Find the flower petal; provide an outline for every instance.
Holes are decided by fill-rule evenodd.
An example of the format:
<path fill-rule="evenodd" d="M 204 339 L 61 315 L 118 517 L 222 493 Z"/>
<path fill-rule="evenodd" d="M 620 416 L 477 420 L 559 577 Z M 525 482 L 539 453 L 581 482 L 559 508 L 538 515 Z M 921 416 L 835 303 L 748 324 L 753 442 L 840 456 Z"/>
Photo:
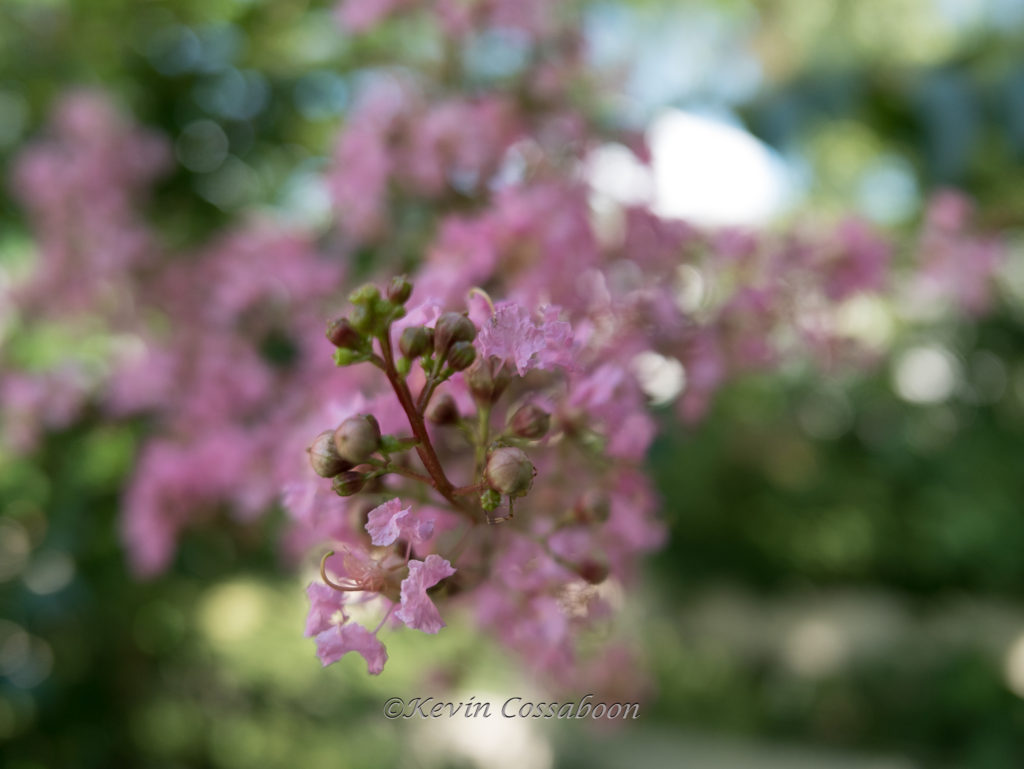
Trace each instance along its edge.
<path fill-rule="evenodd" d="M 376 675 L 380 674 L 388 658 L 385 646 L 377 637 L 363 626 L 356 624 L 335 625 L 316 636 L 317 654 L 324 667 L 337 661 L 348 652 L 355 651 L 365 659 L 370 674 Z"/>
<path fill-rule="evenodd" d="M 409 576 L 401 583 L 401 606 L 395 613 L 396 617 L 410 627 L 433 635 L 445 626 L 436 607 L 427 595 L 426 591 L 444 579 L 454 574 L 456 570 L 448 561 L 432 553 L 423 561 L 409 561 Z"/>
<path fill-rule="evenodd" d="M 417 516 L 413 515 L 410 506 L 403 507 L 400 499 L 394 498 L 377 507 L 369 513 L 366 528 L 374 545 L 381 546 L 390 545 L 401 537 L 416 542 L 425 541 L 433 532 L 433 522 L 422 520 Z"/>
<path fill-rule="evenodd" d="M 310 602 L 310 607 L 306 622 L 305 637 L 313 637 L 330 628 L 333 624 L 332 619 L 339 610 L 345 617 L 344 606 L 345 594 L 319 582 L 313 582 L 307 587 L 306 592 Z"/>
<path fill-rule="evenodd" d="M 481 358 L 493 356 L 512 362 L 521 377 L 532 369 L 574 368 L 573 332 L 569 323 L 558 320 L 560 310 L 556 307 L 548 307 L 542 310 L 540 321 L 536 321 L 522 306 L 511 302 L 502 302 L 497 305 L 494 315 L 482 327 L 475 343 Z"/>

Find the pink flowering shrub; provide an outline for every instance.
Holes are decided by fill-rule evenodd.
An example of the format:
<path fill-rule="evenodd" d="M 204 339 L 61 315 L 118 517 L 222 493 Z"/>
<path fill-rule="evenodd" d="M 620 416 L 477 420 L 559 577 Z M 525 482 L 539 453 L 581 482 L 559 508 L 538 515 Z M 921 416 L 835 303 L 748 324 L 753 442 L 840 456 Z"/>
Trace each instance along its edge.
<path fill-rule="evenodd" d="M 346 0 L 336 14 L 346 34 L 362 34 L 417 13 L 432 26 L 445 53 L 436 72 L 382 67 L 368 77 L 336 140 L 325 180 L 337 211 L 331 251 L 317 246 L 315 234 L 254 217 L 185 254 L 164 245 L 140 214 L 149 188 L 168 164 L 166 142 L 133 125 L 98 95 L 72 95 L 58 107 L 49 135 L 25 150 L 11 180 L 37 236 L 37 269 L 9 295 L 19 333 L 60 325 L 107 339 L 98 359 L 67 358 L 58 368 L 24 366 L 14 345 L 4 348 L 0 382 L 5 438 L 28 450 L 41 431 L 68 426 L 91 405 L 107 419 L 146 415 L 148 430 L 123 498 L 122 538 L 136 574 L 156 575 L 172 564 L 181 533 L 219 514 L 252 522 L 280 501 L 291 517 L 282 548 L 293 560 L 324 551 L 320 580 L 310 585 L 306 629 L 325 665 L 354 650 L 376 675 L 388 661 L 381 630 L 401 625 L 436 635 L 458 608 L 552 686 L 619 686 L 633 650 L 612 631 L 620 595 L 636 582 L 642 557 L 666 539 L 643 461 L 657 430 L 637 363 L 650 358 L 677 365 L 685 378 L 673 409 L 682 422 L 699 419 L 729 379 L 796 360 L 832 367 L 866 358 L 838 321 L 844 303 L 857 296 L 924 297 L 973 314 L 986 311 L 999 249 L 971 231 L 968 204 L 952 192 L 933 201 L 922 232 L 909 250 L 852 217 L 834 227 L 795 225 L 780 231 L 704 230 L 632 205 L 597 214 L 584 169 L 590 153 L 611 141 L 630 146 L 642 163 L 646 153 L 635 135 L 610 125 L 600 89 L 585 66 L 583 38 L 567 4 L 516 0 L 422 3 L 411 0 Z M 487 80 L 467 70 L 465 52 L 499 31 L 519 42 L 517 64 Z M 323 322 L 342 307 L 356 250 L 371 251 L 379 282 L 410 266 L 411 279 L 355 289 L 346 315 L 327 326 L 336 366 L 325 353 Z"/>

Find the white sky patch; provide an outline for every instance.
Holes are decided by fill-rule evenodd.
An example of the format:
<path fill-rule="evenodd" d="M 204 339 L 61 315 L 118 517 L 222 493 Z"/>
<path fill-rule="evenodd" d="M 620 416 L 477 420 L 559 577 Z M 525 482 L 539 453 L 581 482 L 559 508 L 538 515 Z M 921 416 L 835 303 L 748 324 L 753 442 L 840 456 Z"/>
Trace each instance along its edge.
<path fill-rule="evenodd" d="M 757 225 L 766 223 L 784 211 L 794 196 L 792 179 L 785 163 L 779 155 L 742 128 L 711 118 L 673 109 L 661 113 L 650 125 L 648 137 L 652 152 L 655 196 L 653 209 L 660 215 L 685 219 L 701 225 Z"/>
<path fill-rule="evenodd" d="M 632 361 L 632 366 L 642 389 L 651 400 L 653 405 L 662 405 L 670 402 L 681 393 L 685 385 L 685 370 L 678 360 L 665 357 L 649 351 L 638 354 Z"/>
<path fill-rule="evenodd" d="M 908 350 L 901 354 L 896 362 L 893 377 L 893 385 L 898 395 L 905 400 L 913 403 L 926 404 L 942 403 L 952 395 L 960 377 L 960 367 L 955 357 L 945 349 L 937 346 L 920 346 Z"/>
<path fill-rule="evenodd" d="M 287 220 L 298 225 L 304 225 L 316 228 L 326 228 L 331 221 L 332 211 L 331 199 L 326 180 L 322 174 L 307 169 L 291 175 L 284 185 L 279 202 L 279 206 Z"/>
<path fill-rule="evenodd" d="M 597 148 L 586 159 L 586 173 L 591 186 L 597 193 L 623 205 L 649 205 L 654 199 L 654 180 L 650 169 L 638 160 L 630 150 L 622 145 L 610 143 Z"/>

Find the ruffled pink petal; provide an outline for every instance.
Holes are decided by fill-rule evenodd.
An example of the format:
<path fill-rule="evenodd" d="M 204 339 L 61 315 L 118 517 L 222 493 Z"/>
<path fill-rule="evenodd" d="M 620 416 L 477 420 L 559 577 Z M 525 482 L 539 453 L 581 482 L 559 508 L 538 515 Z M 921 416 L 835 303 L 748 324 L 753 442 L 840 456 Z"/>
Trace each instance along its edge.
<path fill-rule="evenodd" d="M 512 362 L 521 377 L 532 369 L 572 368 L 574 364 L 573 332 L 569 323 L 558 320 L 560 310 L 552 306 L 544 309 L 540 323 L 536 322 L 522 306 L 511 302 L 498 303 L 494 314 L 480 330 L 476 343 L 481 358 L 493 356 Z"/>
<path fill-rule="evenodd" d="M 349 652 L 355 651 L 365 659 L 370 674 L 377 675 L 381 673 L 388 658 L 385 646 L 375 635 L 361 625 L 349 623 L 332 627 L 316 635 L 317 654 L 323 666 L 331 665 Z"/>
<path fill-rule="evenodd" d="M 401 537 L 417 543 L 427 540 L 433 533 L 433 521 L 423 519 L 412 513 L 410 505 L 403 508 L 400 499 L 394 498 L 377 507 L 369 513 L 366 528 L 374 545 L 381 546 L 390 545 Z"/>
<path fill-rule="evenodd" d="M 401 606 L 395 613 L 396 617 L 410 627 L 434 635 L 445 625 L 436 607 L 425 592 L 444 579 L 454 574 L 456 570 L 448 561 L 432 553 L 423 561 L 409 561 L 409 576 L 401 583 Z"/>
<path fill-rule="evenodd" d="M 310 602 L 310 607 L 306 623 L 304 635 L 312 638 L 333 626 L 332 619 L 339 610 L 344 616 L 344 606 L 345 594 L 319 582 L 313 582 L 307 587 L 306 592 Z"/>

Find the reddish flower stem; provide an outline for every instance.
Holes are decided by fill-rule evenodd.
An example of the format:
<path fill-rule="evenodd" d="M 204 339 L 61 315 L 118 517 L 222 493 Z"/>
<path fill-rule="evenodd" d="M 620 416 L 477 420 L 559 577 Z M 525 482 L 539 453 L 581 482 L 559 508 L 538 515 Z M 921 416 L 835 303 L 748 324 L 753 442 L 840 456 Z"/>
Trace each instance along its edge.
<path fill-rule="evenodd" d="M 419 441 L 415 448 L 432 481 L 432 485 L 444 498 L 450 502 L 453 508 L 470 519 L 475 521 L 475 516 L 456 495 L 456 488 L 446 476 L 430 440 L 422 414 L 417 408 L 405 379 L 399 374 L 395 366 L 389 328 L 380 338 L 383 355 L 384 371 L 407 417 L 414 435 Z"/>
<path fill-rule="evenodd" d="M 418 411 L 424 413 L 436 388 L 440 382 L 432 372 L 429 378 L 419 396 L 416 404 Z"/>

